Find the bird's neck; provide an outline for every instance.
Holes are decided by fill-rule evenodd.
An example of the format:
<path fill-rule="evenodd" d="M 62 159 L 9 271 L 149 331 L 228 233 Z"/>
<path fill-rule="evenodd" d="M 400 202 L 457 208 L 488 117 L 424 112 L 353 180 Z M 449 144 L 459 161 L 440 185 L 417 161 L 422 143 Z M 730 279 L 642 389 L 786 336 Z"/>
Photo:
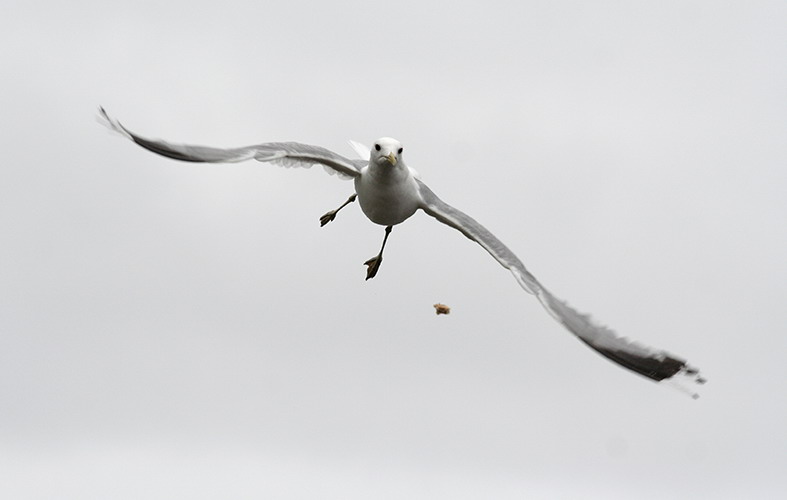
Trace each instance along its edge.
<path fill-rule="evenodd" d="M 372 177 L 376 182 L 385 183 L 396 183 L 404 181 L 408 175 L 408 169 L 402 164 L 400 163 L 396 165 L 384 164 L 371 164 L 369 170 Z"/>

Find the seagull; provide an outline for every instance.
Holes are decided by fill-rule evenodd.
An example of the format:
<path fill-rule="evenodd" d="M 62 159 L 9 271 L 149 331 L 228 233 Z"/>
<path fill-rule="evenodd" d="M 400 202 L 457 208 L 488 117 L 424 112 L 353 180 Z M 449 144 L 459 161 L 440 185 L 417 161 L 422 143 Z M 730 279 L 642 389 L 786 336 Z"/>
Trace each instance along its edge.
<path fill-rule="evenodd" d="M 143 137 L 132 132 L 99 106 L 99 118 L 107 127 L 153 153 L 185 162 L 216 163 L 235 163 L 253 159 L 286 167 L 309 167 L 320 164 L 328 172 L 354 181 L 354 192 L 343 204 L 320 217 L 320 224 L 324 226 L 335 219 L 340 210 L 357 200 L 362 211 L 370 221 L 384 227 L 384 236 L 379 253 L 366 261 L 366 280 L 374 278 L 379 272 L 386 243 L 393 227 L 405 221 L 420 209 L 428 215 L 457 230 L 486 250 L 497 262 L 510 271 L 523 289 L 536 297 L 550 315 L 589 347 L 620 366 L 656 382 L 667 382 L 695 398 L 699 397 L 690 384 L 706 383 L 698 369 L 688 365 L 686 361 L 663 350 L 652 348 L 622 336 L 591 319 L 589 315 L 578 312 L 543 286 L 526 268 L 517 256 L 487 229 L 469 216 L 439 199 L 404 160 L 402 143 L 387 136 L 376 140 L 372 149 L 351 141 L 351 147 L 365 160 L 352 160 L 322 147 L 293 142 L 271 142 L 236 148 L 219 148 L 172 143 Z"/>

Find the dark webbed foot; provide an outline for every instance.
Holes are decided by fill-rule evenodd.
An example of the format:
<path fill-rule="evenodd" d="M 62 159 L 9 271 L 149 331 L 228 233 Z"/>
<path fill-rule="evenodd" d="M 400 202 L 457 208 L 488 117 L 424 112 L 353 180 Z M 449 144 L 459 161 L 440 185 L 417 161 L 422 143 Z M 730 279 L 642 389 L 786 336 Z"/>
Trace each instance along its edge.
<path fill-rule="evenodd" d="M 363 264 L 367 266 L 367 275 L 365 281 L 375 277 L 378 271 L 382 261 L 382 256 L 378 255 L 368 260 Z"/>
<path fill-rule="evenodd" d="M 393 227 L 389 225 L 385 229 L 385 235 L 381 247 L 380 251 L 378 255 L 368 260 L 364 263 L 367 267 L 367 274 L 366 281 L 376 276 L 382 261 L 384 249 L 389 235 Z"/>
<path fill-rule="evenodd" d="M 320 217 L 321 228 L 322 227 L 323 227 L 328 223 L 334 220 L 338 211 L 336 210 L 331 210 L 325 214 Z"/>
<path fill-rule="evenodd" d="M 327 224 L 335 219 L 337 213 L 348 204 L 356 200 L 357 194 L 353 194 L 338 208 L 330 211 L 320 217 L 321 228 Z"/>

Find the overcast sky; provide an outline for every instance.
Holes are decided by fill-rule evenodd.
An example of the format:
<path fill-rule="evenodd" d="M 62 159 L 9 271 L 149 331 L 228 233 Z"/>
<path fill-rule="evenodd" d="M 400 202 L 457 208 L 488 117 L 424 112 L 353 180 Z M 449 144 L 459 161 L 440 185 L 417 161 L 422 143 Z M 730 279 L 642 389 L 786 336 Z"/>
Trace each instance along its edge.
<path fill-rule="evenodd" d="M 778 498 L 787 492 L 787 229 L 787 2 L 763 1 L 270 2 L 39 2 L 6 0 L 0 20 L 0 235 L 0 497 L 23 499 L 269 499 Z M 384 229 L 369 222 L 354 203 L 323 229 L 317 218 L 352 194 L 352 184 L 315 169 L 284 169 L 254 162 L 219 167 L 181 163 L 146 152 L 95 123 L 99 104 L 141 135 L 222 147 L 288 139 L 318 145 L 352 157 L 348 138 L 368 143 L 392 135 L 405 145 L 405 158 L 440 197 L 487 225 L 556 294 L 622 334 L 686 358 L 709 378 L 699 401 L 628 372 L 594 353 L 561 327 L 479 246 L 420 212 L 393 230 L 379 275 L 366 283 L 363 262 L 378 251 Z M 436 317 L 432 303 L 451 305 L 451 315 Z"/>

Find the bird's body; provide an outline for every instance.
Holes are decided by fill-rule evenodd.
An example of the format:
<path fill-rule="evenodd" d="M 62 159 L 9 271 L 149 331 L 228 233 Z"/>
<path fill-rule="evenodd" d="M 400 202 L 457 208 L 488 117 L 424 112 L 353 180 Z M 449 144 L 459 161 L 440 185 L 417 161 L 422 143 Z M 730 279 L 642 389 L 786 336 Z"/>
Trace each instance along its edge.
<path fill-rule="evenodd" d="M 379 152 L 376 148 L 371 153 L 369 164 L 362 168 L 359 175 L 354 180 L 358 201 L 364 214 L 374 223 L 385 226 L 397 225 L 407 219 L 415 213 L 422 203 L 414 171 L 405 165 L 400 153 L 396 153 L 403 148 L 399 142 L 389 138 L 381 138 L 374 144 L 380 147 Z M 391 154 L 395 161 L 390 161 Z"/>
<path fill-rule="evenodd" d="M 352 143 L 356 151 L 369 152 L 368 160 L 351 160 L 321 147 L 292 142 L 280 143 L 264 143 L 246 147 L 227 149 L 176 144 L 144 138 L 129 131 L 100 108 L 101 116 L 110 128 L 152 152 L 181 161 L 219 163 L 231 163 L 252 159 L 287 166 L 309 167 L 315 163 L 342 177 L 355 179 L 355 193 L 340 207 L 320 217 L 323 226 L 334 219 L 339 210 L 357 199 L 365 215 L 374 223 L 385 226 L 385 237 L 379 254 L 366 262 L 368 280 L 376 275 L 382 261 L 382 254 L 392 226 L 402 223 L 420 209 L 437 220 L 460 231 L 467 237 L 480 245 L 505 268 L 509 270 L 523 289 L 534 295 L 554 318 L 589 347 L 621 366 L 656 381 L 686 382 L 705 383 L 698 371 L 683 360 L 661 350 L 651 348 L 618 335 L 614 331 L 591 320 L 589 316 L 578 312 L 547 290 L 525 267 L 518 257 L 487 229 L 470 217 L 439 199 L 404 162 L 402 145 L 393 138 L 379 138 L 371 150 Z"/>

